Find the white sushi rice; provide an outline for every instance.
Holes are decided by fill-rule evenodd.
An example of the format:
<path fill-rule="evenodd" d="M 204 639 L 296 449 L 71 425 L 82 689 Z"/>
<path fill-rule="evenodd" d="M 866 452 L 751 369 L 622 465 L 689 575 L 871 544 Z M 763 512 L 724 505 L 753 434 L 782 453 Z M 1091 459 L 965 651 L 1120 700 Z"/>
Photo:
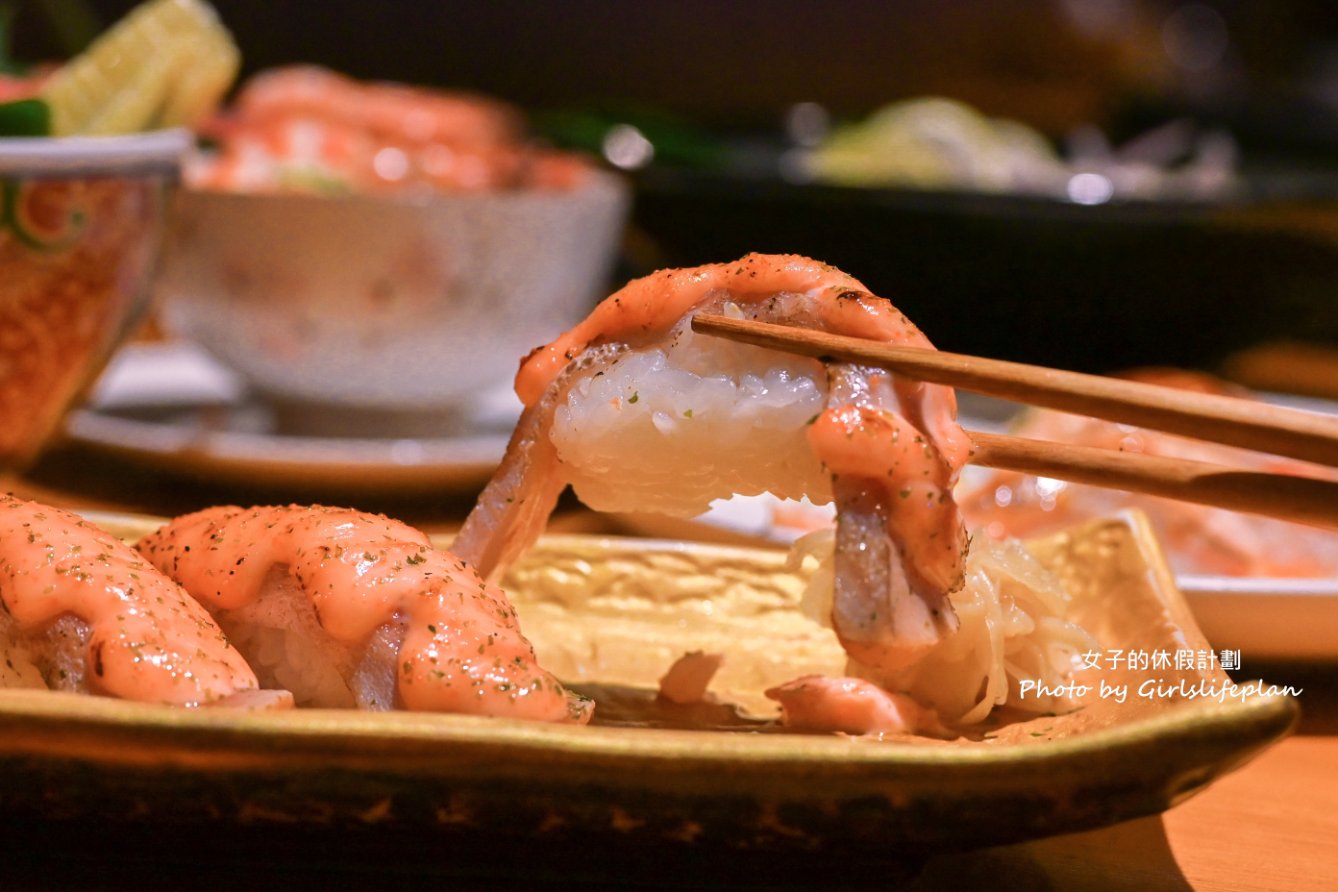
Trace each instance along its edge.
<path fill-rule="evenodd" d="M 0 687 L 48 689 L 87 693 L 87 651 L 91 630 L 87 623 L 72 614 L 64 614 L 39 632 L 22 632 L 7 611 L 0 612 Z"/>
<path fill-rule="evenodd" d="M 283 565 L 271 569 L 256 600 L 238 609 L 212 611 L 221 628 L 255 672 L 262 687 L 290 690 L 298 707 L 353 708 L 384 710 L 393 708 L 395 685 L 394 667 L 404 627 L 398 622 L 380 626 L 368 641 L 351 644 L 336 640 L 324 630 L 310 598 Z"/>
<path fill-rule="evenodd" d="M 551 437 L 577 496 L 594 509 L 613 512 L 648 511 L 686 517 L 704 513 L 714 499 L 768 492 L 782 498 L 830 501 L 830 482 L 806 441 L 806 426 L 822 411 L 827 387 L 824 370 L 818 361 L 696 334 L 683 322 L 665 344 L 628 351 L 611 364 L 579 376 L 555 412 Z"/>
<path fill-rule="evenodd" d="M 29 648 L 20 638 L 16 624 L 6 608 L 0 603 L 0 688 L 45 688 L 46 684 L 40 671 L 33 662 Z"/>

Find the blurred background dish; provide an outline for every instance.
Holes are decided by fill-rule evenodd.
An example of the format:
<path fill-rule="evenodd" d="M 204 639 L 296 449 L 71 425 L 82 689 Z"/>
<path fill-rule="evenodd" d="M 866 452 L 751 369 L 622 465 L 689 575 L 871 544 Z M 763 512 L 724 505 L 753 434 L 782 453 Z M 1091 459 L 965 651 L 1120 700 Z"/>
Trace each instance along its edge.
<path fill-rule="evenodd" d="M 456 407 L 513 376 L 519 356 L 579 319 L 606 282 L 627 198 L 614 177 L 593 171 L 582 185 L 562 192 L 517 191 L 436 196 L 415 200 L 358 195 L 236 194 L 198 190 L 183 193 L 159 285 L 163 325 L 170 333 L 196 340 L 265 395 L 284 401 L 363 411 L 381 418 L 390 413 L 433 414 Z"/>
<path fill-rule="evenodd" d="M 924 2 L 886 10 L 838 0 L 829 14 L 747 0 L 727 10 L 697 0 L 673 9 L 650 5 L 607 17 L 607 0 L 580 0 L 566 10 L 528 9 L 521 28 L 504 11 L 455 2 L 388 13 L 340 0 L 329 19 L 297 23 L 252 0 L 219 0 L 218 9 L 247 51 L 239 59 L 209 15 L 200 16 L 213 69 L 239 72 L 244 79 L 223 111 L 196 122 L 207 151 L 194 156 L 161 292 L 168 333 L 197 340 L 246 376 L 255 392 L 306 433 L 425 435 L 472 392 L 511 377 L 510 361 L 582 313 L 603 291 L 596 283 L 567 317 L 535 285 L 498 280 L 508 297 L 528 290 L 523 312 L 431 298 L 460 267 L 473 285 L 487 279 L 482 236 L 449 257 L 429 240 L 416 252 L 402 234 L 414 228 L 509 230 L 537 243 L 559 237 L 524 228 L 546 212 L 514 211 L 523 220 L 490 224 L 485 205 L 569 200 L 597 173 L 589 161 L 554 148 L 580 147 L 635 188 L 631 227 L 608 226 L 619 264 L 611 280 L 763 250 L 804 252 L 847 269 L 906 309 L 940 347 L 1094 372 L 1153 363 L 1215 369 L 1238 350 L 1275 337 L 1338 343 L 1335 138 L 1330 59 L 1338 36 L 1308 0 L 1288 0 L 1272 15 L 1211 2 L 1053 0 L 1020 17 L 975 0 L 945 10 Z M 58 14 L 38 3 L 20 5 L 12 31 L 29 58 L 70 53 L 103 22 L 129 11 L 132 0 L 88 0 Z M 535 329 L 504 342 L 487 325 L 508 314 Z M 793 63 L 814 46 L 840 47 L 817 69 Z M 553 251 L 576 264 L 575 229 L 565 225 Z M 747 42 L 726 38 L 747 21 Z M 1269 48 L 1285 44 L 1299 51 L 1285 58 Z"/>
<path fill-rule="evenodd" d="M 3 217 L 0 221 L 0 470 L 26 464 L 35 458 L 70 406 L 148 309 L 152 276 L 159 256 L 169 198 L 191 138 L 185 129 L 127 136 L 54 138 L 0 138 L 0 188 L 3 192 Z"/>
<path fill-rule="evenodd" d="M 432 89 L 382 81 L 362 82 L 317 65 L 286 65 L 260 72 L 243 84 L 231 106 L 199 125 L 202 135 L 211 142 L 211 151 L 195 160 L 188 172 L 192 186 L 225 191 L 336 194 L 352 193 L 419 196 L 511 190 L 565 190 L 579 184 L 590 168 L 583 158 L 543 146 L 527 136 L 522 111 L 498 99 L 455 90 Z"/>
<path fill-rule="evenodd" d="M 893 187 L 1036 195 L 1091 205 L 1122 198 L 1211 200 L 1229 195 L 1235 188 L 1237 152 L 1233 139 L 1222 130 L 1200 134 L 1188 120 L 1173 121 L 1114 148 L 1098 128 L 1088 126 L 1071 133 L 1061 154 L 1041 132 L 1016 120 L 987 117 L 965 103 L 940 97 L 924 97 L 888 104 L 860 121 L 827 128 L 825 110 L 813 104 L 801 104 L 790 111 L 790 135 L 797 145 L 780 159 L 780 174 L 789 179 L 859 187 Z"/>
<path fill-rule="evenodd" d="M 1287 0 L 1268 11 L 1215 2 L 1059 0 L 1037 4 L 1024 16 L 978 0 L 943 7 L 922 1 L 886 8 L 839 0 L 822 15 L 799 4 L 648 4 L 631 9 L 602 0 L 526 10 L 521 28 L 509 9 L 454 2 L 388 12 L 340 0 L 325 20 L 300 22 L 253 0 L 219 0 L 218 8 L 246 48 L 240 71 L 249 80 L 226 116 L 203 128 L 252 187 L 380 194 L 424 186 L 422 155 L 393 144 L 382 166 L 404 174 L 395 185 L 378 176 L 341 178 L 313 160 L 326 139 L 354 157 L 376 158 L 348 139 L 346 110 L 331 115 L 329 94 L 372 96 L 389 109 L 444 92 L 472 100 L 473 142 L 525 148 L 475 170 L 475 183 L 514 182 L 517 157 L 549 157 L 534 136 L 589 150 L 631 178 L 636 200 L 615 279 L 738 256 L 750 250 L 802 252 L 840 266 L 895 300 L 944 348 L 1089 371 L 1107 371 L 1153 363 L 1215 369 L 1236 351 L 1279 336 L 1338 344 L 1334 243 L 1338 147 L 1337 30 L 1315 0 Z M 909 177 L 832 176 L 795 180 L 795 160 L 848 138 L 875 152 L 874 165 L 908 166 Z M 15 33 L 31 48 L 75 39 L 76 21 L 32 4 L 15 20 Z M 259 127 L 283 106 L 290 125 L 268 130 L 296 149 L 297 163 L 266 167 Z M 304 103 L 303 78 L 325 95 L 320 128 L 291 125 L 293 108 Z M 132 0 L 88 0 L 83 21 L 115 18 L 133 5 Z M 795 65 L 816 47 L 831 47 L 821 66 Z M 922 147 L 896 160 L 885 149 L 889 131 L 895 144 Z M 324 74 L 289 67 L 294 58 L 321 63 Z M 401 83 L 379 93 L 381 78 Z"/>
<path fill-rule="evenodd" d="M 11 9 L 0 10 L 0 189 L 3 193 L 0 247 L 0 472 L 33 461 L 68 410 L 147 311 L 173 191 L 179 181 L 183 159 L 195 138 L 188 128 L 211 109 L 237 73 L 238 52 L 211 7 L 201 0 L 150 0 L 100 35 L 68 61 L 25 69 L 11 61 L 8 44 Z"/>
<path fill-rule="evenodd" d="M 130 343 L 116 355 L 85 405 L 70 413 L 65 432 L 70 444 L 104 458 L 175 479 L 282 492 L 289 499 L 301 494 L 316 499 L 423 496 L 475 491 L 485 483 L 502 456 L 520 405 L 506 386 L 476 393 L 470 406 L 450 417 L 433 415 L 431 434 L 394 436 L 382 430 L 362 428 L 362 433 L 336 434 L 328 417 L 320 413 L 313 430 L 309 414 L 298 409 L 296 417 L 254 394 L 242 378 L 189 341 Z"/>
<path fill-rule="evenodd" d="M 291 416 L 301 407 L 312 433 L 392 435 L 448 433 L 451 414 L 512 377 L 518 357 L 577 321 L 602 294 L 615 257 L 629 198 L 622 180 L 573 154 L 555 152 L 526 140 L 519 109 L 478 96 L 385 83 L 363 83 L 314 66 L 290 66 L 262 72 L 243 86 L 233 106 L 202 127 L 213 144 L 190 162 L 159 284 L 161 319 L 168 333 L 198 342 Z"/>
<path fill-rule="evenodd" d="M 690 265 L 751 250 L 796 250 L 854 271 L 873 292 L 890 296 L 942 349 L 1092 372 L 1107 372 L 1148 363 L 1213 369 L 1233 352 L 1266 339 L 1292 335 L 1322 342 L 1338 339 L 1338 257 L 1331 234 L 1338 221 L 1338 179 L 1326 175 L 1273 177 L 1241 173 L 1227 190 L 1212 197 L 1120 198 L 1102 178 L 1102 200 L 1091 202 L 1027 193 L 899 186 L 860 187 L 788 181 L 780 175 L 651 165 L 634 173 L 637 197 L 634 225 L 646 266 Z"/>

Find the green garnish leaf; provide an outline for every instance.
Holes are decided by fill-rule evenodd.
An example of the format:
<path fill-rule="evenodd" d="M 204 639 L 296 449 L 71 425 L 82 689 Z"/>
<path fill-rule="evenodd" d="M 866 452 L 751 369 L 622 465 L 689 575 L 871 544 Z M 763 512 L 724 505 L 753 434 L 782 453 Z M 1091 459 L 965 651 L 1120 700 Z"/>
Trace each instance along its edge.
<path fill-rule="evenodd" d="M 49 105 L 41 98 L 27 98 L 0 103 L 0 136 L 11 137 L 40 137 L 50 135 L 51 115 Z"/>

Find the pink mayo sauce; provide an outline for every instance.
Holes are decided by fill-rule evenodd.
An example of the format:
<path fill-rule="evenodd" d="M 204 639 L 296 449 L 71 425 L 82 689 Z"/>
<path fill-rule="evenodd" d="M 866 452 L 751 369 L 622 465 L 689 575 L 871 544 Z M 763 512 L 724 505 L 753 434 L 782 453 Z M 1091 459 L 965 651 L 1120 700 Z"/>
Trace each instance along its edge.
<path fill-rule="evenodd" d="M 90 626 L 87 679 L 93 692 L 134 700 L 186 706 L 208 705 L 259 688 L 255 675 L 202 606 L 122 541 L 70 512 L 0 494 L 0 599 L 22 630 L 37 630 L 66 613 L 75 615 Z"/>
<path fill-rule="evenodd" d="M 538 665 L 532 646 L 522 634 L 513 608 L 502 590 L 484 583 L 466 562 L 433 547 L 425 534 L 390 518 L 340 508 L 295 506 L 243 508 L 216 507 L 179 518 L 142 540 L 138 547 L 151 561 L 212 609 L 237 609 L 258 598 L 271 567 L 283 564 L 312 600 L 323 628 L 337 640 L 353 644 L 365 640 L 380 626 L 402 616 L 407 628 L 396 665 L 398 697 L 405 708 L 554 721 L 588 721 L 588 703 L 568 693 L 558 680 Z"/>

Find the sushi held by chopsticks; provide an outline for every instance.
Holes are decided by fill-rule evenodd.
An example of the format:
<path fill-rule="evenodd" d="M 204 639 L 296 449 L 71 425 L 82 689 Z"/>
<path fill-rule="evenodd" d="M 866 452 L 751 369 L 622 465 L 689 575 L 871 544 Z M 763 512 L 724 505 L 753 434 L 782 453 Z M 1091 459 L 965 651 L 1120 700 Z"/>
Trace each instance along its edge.
<path fill-rule="evenodd" d="M 453 546 L 486 577 L 496 577 L 534 541 L 566 484 L 594 509 L 696 515 L 718 497 L 764 493 L 836 503 L 837 527 L 825 546 L 829 570 L 817 574 L 813 599 L 848 653 L 850 683 L 807 682 L 774 691 L 793 725 L 859 733 L 939 729 L 939 722 L 972 723 L 1004 701 L 1042 710 L 1064 709 L 1065 701 L 1016 698 L 1021 679 L 1057 682 L 1075 669 L 1077 653 L 1094 645 L 1090 636 L 1064 618 L 1068 595 L 1017 545 L 971 548 L 951 490 L 973 444 L 956 421 L 954 391 L 862 365 L 800 356 L 695 334 L 690 319 L 699 312 L 763 321 L 931 350 L 931 343 L 900 311 L 839 269 L 799 256 L 753 254 L 733 263 L 659 272 L 631 283 L 602 302 L 585 321 L 524 360 L 516 388 L 526 408 L 499 469 Z M 906 696 L 928 709 L 908 708 Z"/>

